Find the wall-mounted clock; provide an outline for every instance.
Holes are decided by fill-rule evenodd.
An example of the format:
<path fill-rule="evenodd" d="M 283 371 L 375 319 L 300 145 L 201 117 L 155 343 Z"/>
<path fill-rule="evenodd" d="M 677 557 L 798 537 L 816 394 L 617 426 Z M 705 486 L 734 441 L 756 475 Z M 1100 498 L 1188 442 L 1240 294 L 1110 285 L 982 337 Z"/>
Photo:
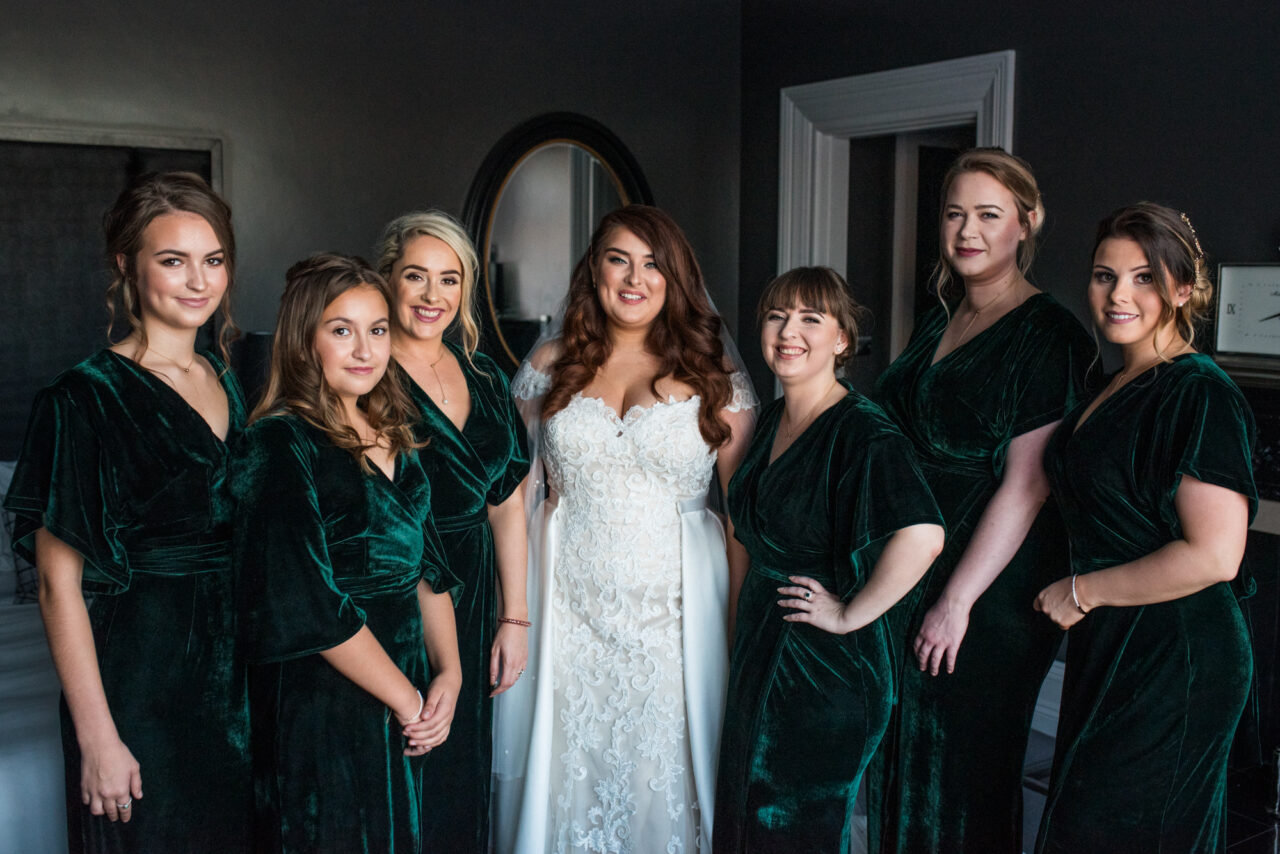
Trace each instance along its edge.
<path fill-rule="evenodd" d="M 1219 354 L 1237 354 L 1251 356 L 1280 357 L 1280 265 L 1246 264 L 1222 264 L 1219 269 L 1215 348 Z"/>

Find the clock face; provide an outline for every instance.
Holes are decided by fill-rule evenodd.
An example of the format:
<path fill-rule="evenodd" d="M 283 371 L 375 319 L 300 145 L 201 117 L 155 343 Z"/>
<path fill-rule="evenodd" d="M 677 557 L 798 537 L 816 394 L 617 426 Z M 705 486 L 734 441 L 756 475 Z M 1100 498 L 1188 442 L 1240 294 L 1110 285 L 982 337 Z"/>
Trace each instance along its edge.
<path fill-rule="evenodd" d="M 1280 357 L 1280 266 L 1223 266 L 1220 271 L 1216 339 L 1216 349 L 1220 352 L 1272 356 Z"/>

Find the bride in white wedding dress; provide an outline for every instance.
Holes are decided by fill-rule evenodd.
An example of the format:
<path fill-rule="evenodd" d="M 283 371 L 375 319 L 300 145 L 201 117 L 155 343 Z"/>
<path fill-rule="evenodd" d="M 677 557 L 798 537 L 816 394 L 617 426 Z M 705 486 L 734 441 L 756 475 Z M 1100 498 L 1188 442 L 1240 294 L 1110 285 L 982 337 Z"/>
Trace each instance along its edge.
<path fill-rule="evenodd" d="M 536 350 L 513 381 L 512 392 L 530 423 L 545 475 L 547 497 L 531 516 L 530 606 L 538 609 L 527 677 L 498 699 L 495 724 L 495 850 L 502 852 L 710 852 L 713 796 L 727 661 L 726 616 L 746 566 L 745 554 L 705 504 L 715 470 L 726 484 L 749 441 L 757 402 L 745 375 L 735 371 L 719 337 L 719 319 L 707 299 L 693 254 L 675 222 L 654 207 L 630 206 L 606 215 L 573 275 L 561 335 Z"/>

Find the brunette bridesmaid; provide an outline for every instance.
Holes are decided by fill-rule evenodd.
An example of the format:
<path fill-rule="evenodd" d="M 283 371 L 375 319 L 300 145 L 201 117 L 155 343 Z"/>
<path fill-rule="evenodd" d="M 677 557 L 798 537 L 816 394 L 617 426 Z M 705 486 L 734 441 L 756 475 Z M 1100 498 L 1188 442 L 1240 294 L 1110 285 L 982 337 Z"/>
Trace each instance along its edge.
<path fill-rule="evenodd" d="M 964 152 L 943 178 L 938 287 L 945 302 L 921 316 L 906 349 L 879 379 L 878 398 L 915 447 L 923 471 L 946 521 L 949 541 L 920 586 L 892 616 L 903 651 L 901 698 L 884 743 L 883 766 L 869 776 L 872 851 L 912 853 L 926 851 L 1020 854 L 1022 841 L 1022 766 L 1037 694 L 1061 641 L 1061 632 L 1027 608 L 1040 589 L 1067 570 L 1065 534 L 1041 464 L 1042 451 L 1058 420 L 1080 394 L 1095 347 L 1072 314 L 1025 279 L 1045 213 L 1033 174 L 1023 161 L 995 148 Z"/>
<path fill-rule="evenodd" d="M 735 532 L 752 560 L 740 593 L 720 755 L 713 843 L 715 852 L 805 851 L 843 854 L 849 850 L 853 804 L 863 772 L 888 722 L 894 679 L 885 611 L 914 586 L 943 546 L 942 519 L 907 440 L 878 407 L 835 376 L 856 341 L 855 305 L 841 276 L 822 267 L 794 269 L 769 284 L 759 303 L 763 355 L 784 389 L 784 397 L 764 409 L 754 439 L 731 482 L 728 497 Z"/>
<path fill-rule="evenodd" d="M 235 248 L 229 207 L 198 176 L 188 173 L 147 174 L 132 182 L 105 217 L 106 259 L 113 276 L 107 295 L 113 318 L 124 317 L 129 335 L 62 374 L 38 395 L 5 507 L 15 513 L 14 546 L 38 567 L 40 605 L 55 665 L 63 687 L 62 720 L 70 849 L 93 852 L 236 852 L 250 849 L 251 792 L 245 671 L 234 641 L 227 447 L 244 426 L 245 410 L 239 386 L 226 367 Z M 218 312 L 222 322 L 218 353 L 195 351 L 197 333 Z"/>
<path fill-rule="evenodd" d="M 383 279 L 360 259 L 322 253 L 297 264 L 289 270 L 276 331 L 268 386 L 237 451 L 231 486 L 236 499 L 235 554 L 241 611 L 254 668 L 251 677 L 255 785 L 258 797 L 257 843 L 261 852 L 418 851 L 420 757 L 446 739 L 461 679 L 450 591 L 455 589 L 430 518 L 430 485 L 418 460 L 410 425 L 414 407 L 393 374 L 388 287 Z"/>
<path fill-rule="evenodd" d="M 493 706 L 492 698 L 508 689 L 523 672 L 527 662 L 529 621 L 526 600 L 526 524 L 522 485 L 529 468 L 525 429 L 511 397 L 507 377 L 492 359 L 476 351 L 480 333 L 475 319 L 477 256 L 462 226 L 440 211 L 407 213 L 386 225 L 378 245 L 378 267 L 392 285 L 392 353 L 411 381 L 406 384 L 420 417 L 417 438 L 427 444 L 420 452 L 432 484 L 431 508 L 449 564 L 465 583 L 455 612 L 464 679 L 449 741 L 434 753 L 423 774 L 423 850 L 460 852 L 488 851 Z"/>
<path fill-rule="evenodd" d="M 1044 588 L 1034 604 L 1070 635 L 1055 758 L 1037 852 L 1224 852 L 1227 757 L 1251 684 L 1252 656 L 1249 635 L 1230 583 L 1239 569 L 1257 499 L 1252 473 L 1253 417 L 1240 391 L 1211 358 L 1194 351 L 1194 329 L 1211 304 L 1203 252 L 1187 217 L 1159 205 L 1142 203 L 1113 212 L 1098 228 L 1088 295 L 1093 323 L 1123 353 L 1123 367 L 1096 398 L 1066 415 L 1045 453 L 1049 478 L 1061 504 L 1071 544 L 1071 574 Z"/>

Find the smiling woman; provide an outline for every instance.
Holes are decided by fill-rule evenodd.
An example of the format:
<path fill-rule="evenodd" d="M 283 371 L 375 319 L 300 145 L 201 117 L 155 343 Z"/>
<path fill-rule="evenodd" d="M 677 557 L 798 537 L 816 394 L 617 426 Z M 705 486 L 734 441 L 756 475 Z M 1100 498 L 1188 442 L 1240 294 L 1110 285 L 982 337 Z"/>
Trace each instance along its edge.
<path fill-rule="evenodd" d="M 894 684 L 891 637 L 882 615 L 914 586 L 943 547 L 942 519 L 907 440 L 878 407 L 835 376 L 857 336 L 856 307 L 842 278 L 830 268 L 798 268 L 776 278 L 760 300 L 761 347 L 785 394 L 764 410 L 759 429 L 728 489 L 734 530 L 752 557 L 737 616 L 718 776 L 714 850 L 722 854 L 800 849 L 818 854 L 842 854 L 850 849 L 852 806 L 863 772 L 888 723 Z"/>
<path fill-rule="evenodd" d="M 1252 472 L 1253 418 L 1241 392 L 1211 359 L 1193 350 L 1194 327 L 1207 311 L 1212 292 L 1201 247 L 1188 218 L 1162 206 L 1143 203 L 1116 211 L 1099 225 L 1088 292 L 1093 321 L 1107 340 L 1120 346 L 1125 363 L 1096 398 L 1068 412 L 1046 449 L 1046 470 L 1060 501 L 1070 541 L 1071 571 L 1041 590 L 1035 606 L 1071 634 L 1055 759 L 1036 851 L 1046 854 L 1086 851 L 1222 852 L 1226 841 L 1226 777 L 1228 753 L 1250 688 L 1253 659 L 1249 633 L 1232 589 L 1257 501 Z"/>
<path fill-rule="evenodd" d="M 235 248 L 228 207 L 200 178 L 187 172 L 143 175 L 126 188 L 104 219 L 112 281 L 107 298 L 131 329 L 124 339 L 65 372 L 37 397 L 5 507 L 15 513 L 14 547 L 38 566 L 41 612 L 63 691 L 62 721 L 70 848 L 90 852 L 154 851 L 233 852 L 250 850 L 251 789 L 245 672 L 234 630 L 227 445 L 239 437 L 246 418 L 242 395 L 221 354 L 195 352 L 196 332 L 220 309 L 225 317 L 234 276 Z M 83 592 L 95 594 L 87 610 Z"/>
<path fill-rule="evenodd" d="M 745 555 L 705 504 L 715 473 L 727 484 L 751 435 L 755 400 L 744 376 L 734 373 L 692 249 L 678 226 L 658 208 L 632 205 L 606 214 L 571 277 L 562 334 L 534 351 L 511 385 L 534 445 L 544 450 L 534 469 L 530 599 L 541 605 L 530 655 L 532 673 L 498 699 L 496 850 L 512 852 L 706 850 L 712 836 L 716 756 L 725 685 L 727 607 L 745 570 Z M 546 500 L 542 495 L 539 461 L 545 465 Z"/>
<path fill-rule="evenodd" d="M 268 388 L 239 446 L 232 474 L 232 491 L 237 503 L 234 543 L 238 602 L 251 670 L 257 851 L 291 852 L 420 850 L 419 783 L 423 755 L 446 740 L 461 679 L 451 597 L 459 585 L 449 572 L 430 516 L 430 484 L 418 458 L 412 430 L 413 405 L 398 383 L 390 358 L 389 289 L 382 277 L 358 259 L 322 253 L 290 268 L 277 324 Z"/>
<path fill-rule="evenodd" d="M 493 698 L 510 688 L 526 669 L 529 627 L 526 599 L 526 529 L 524 511 L 524 481 L 528 468 L 525 434 L 504 374 L 493 360 L 476 350 L 480 337 L 475 319 L 478 259 L 461 225 L 439 210 L 404 214 L 387 225 L 378 244 L 378 265 L 393 286 L 393 355 L 409 379 L 406 385 L 421 418 L 415 428 L 424 464 L 432 483 L 431 508 L 449 563 L 464 584 L 456 612 L 463 680 L 450 740 L 436 751 L 424 770 L 422 790 L 423 850 L 481 854 L 489 849 Z"/>
<path fill-rule="evenodd" d="M 1066 569 L 1065 536 L 1041 466 L 1042 450 L 1062 412 L 1080 396 L 1095 347 L 1072 314 L 1026 279 L 1045 209 L 1028 164 L 998 149 L 976 149 L 961 154 L 943 180 L 937 282 L 942 304 L 920 317 L 905 351 L 881 376 L 876 392 L 887 413 L 910 439 L 947 525 L 948 544 L 917 588 L 889 615 L 901 650 L 901 697 L 869 783 L 872 851 L 891 852 L 943 851 L 1019 854 L 1022 845 L 1022 764 L 1037 693 L 1061 640 L 1061 632 L 1036 617 L 1029 604 L 1040 589 Z"/>

